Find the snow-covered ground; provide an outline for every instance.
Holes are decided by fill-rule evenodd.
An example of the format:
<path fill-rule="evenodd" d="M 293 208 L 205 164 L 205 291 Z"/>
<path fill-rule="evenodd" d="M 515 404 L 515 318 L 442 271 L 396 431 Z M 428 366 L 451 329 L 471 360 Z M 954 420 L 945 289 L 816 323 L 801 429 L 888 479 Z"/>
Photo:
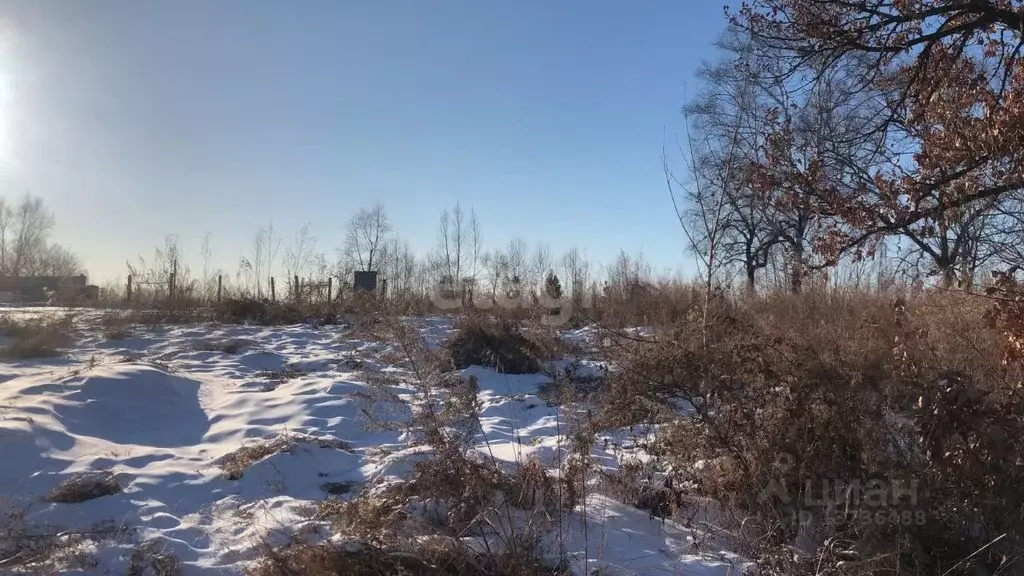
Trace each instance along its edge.
<path fill-rule="evenodd" d="M 106 520 L 132 528 L 129 536 L 94 550 L 100 564 L 81 573 L 122 573 L 133 543 L 150 540 L 181 561 L 182 574 L 239 574 L 265 541 L 275 542 L 294 532 L 309 516 L 310 507 L 326 497 L 325 485 L 365 484 L 408 473 L 412 460 L 405 434 L 367 426 L 373 416 L 397 420 L 408 417 L 373 395 L 367 379 L 391 376 L 390 391 L 399 394 L 409 391 L 402 382 L 410 377 L 395 343 L 349 339 L 345 327 L 205 325 L 138 327 L 127 340 L 105 340 L 96 313 L 84 313 L 77 321 L 81 327 L 74 349 L 64 358 L 0 363 L 0 504 L 28 510 L 27 522 L 76 530 Z M 738 574 L 743 564 L 736 556 L 697 545 L 705 536 L 596 493 L 587 500 L 586 517 L 579 511 L 568 513 L 565 546 L 576 574 L 600 568 L 619 574 Z M 506 376 L 479 366 L 462 371 L 479 379 L 482 406 L 479 450 L 511 463 L 534 455 L 554 469 L 561 447 L 559 432 L 566 432 L 558 410 L 537 397 L 538 387 L 549 381 L 543 374 Z M 112 471 L 123 491 L 75 504 L 45 502 L 42 498 L 63 480 L 85 471 Z M 242 447 L 285 434 L 295 437 L 295 448 L 268 456 L 250 466 L 237 481 L 226 478 L 218 460 Z M 442 318 L 407 319 L 433 348 L 451 332 L 451 322 Z M 614 470 L 619 450 L 598 441 L 594 454 L 601 466 Z M 585 362 L 570 369 L 599 375 L 606 366 Z M 589 336 L 585 329 L 566 335 L 574 339 Z M 16 311 L 20 314 L 45 314 L 53 311 Z"/>

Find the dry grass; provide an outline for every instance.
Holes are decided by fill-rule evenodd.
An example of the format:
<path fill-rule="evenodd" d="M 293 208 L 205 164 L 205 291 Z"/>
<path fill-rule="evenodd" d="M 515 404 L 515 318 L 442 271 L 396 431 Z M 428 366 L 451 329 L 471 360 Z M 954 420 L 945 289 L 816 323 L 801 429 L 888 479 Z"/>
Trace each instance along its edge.
<path fill-rule="evenodd" d="M 234 355 L 243 351 L 249 344 L 249 342 L 241 339 L 225 339 L 227 340 L 211 341 L 202 342 L 196 346 L 196 351 L 216 352 L 220 352 L 225 354 Z"/>
<path fill-rule="evenodd" d="M 277 549 L 269 548 L 249 572 L 254 576 L 280 576 L 292 574 L 319 576 L 347 574 L 507 575 L 526 576 L 557 574 L 565 572 L 546 563 L 538 542 L 554 526 L 560 505 L 558 485 L 537 461 L 527 462 L 511 474 L 498 463 L 475 452 L 473 438 L 480 428 L 477 380 L 452 377 L 450 360 L 427 350 L 414 331 L 395 322 L 382 327 L 394 334 L 414 371 L 415 398 L 394 396 L 382 382 L 377 399 L 406 409 L 416 405 L 417 410 L 396 410 L 413 416 L 411 421 L 402 423 L 425 458 L 413 466 L 411 475 L 403 480 L 366 488 L 357 494 L 327 498 L 319 507 L 313 520 L 330 525 L 333 539 L 350 543 L 342 545 L 296 543 Z M 481 553 L 462 542 L 466 535 L 486 542 L 492 553 Z M 381 422 L 380 426 L 392 426 L 397 423 Z M 443 404 L 433 401 L 444 396 Z"/>
<path fill-rule="evenodd" d="M 1024 437 L 1024 367 L 1002 363 L 1003 335 L 984 324 L 985 300 L 960 294 L 926 293 L 906 301 L 855 292 L 733 298 L 715 294 L 705 312 L 701 294 L 691 286 L 666 283 L 607 293 L 595 304 L 592 315 L 609 326 L 649 325 L 653 342 L 616 335 L 605 352 L 617 369 L 593 384 L 559 378 L 544 394 L 552 402 L 596 401 L 593 417 L 564 424 L 568 446 L 557 481 L 537 462 L 523 462 L 511 473 L 475 450 L 480 408 L 475 381 L 452 377 L 451 368 L 483 364 L 507 373 L 539 372 L 545 360 L 570 352 L 546 331 L 532 328 L 524 317 L 473 315 L 456 320 L 457 334 L 436 354 L 428 353 L 413 331 L 372 311 L 352 318 L 355 332 L 396 340 L 412 373 L 415 399 L 397 398 L 383 385 L 374 399 L 403 405 L 412 421 L 385 423 L 401 429 L 432 455 L 404 481 L 355 493 L 341 485 L 319 508 L 316 520 L 330 524 L 337 537 L 360 545 L 295 544 L 267 551 L 251 570 L 253 576 L 412 573 L 435 574 L 549 574 L 558 570 L 539 562 L 538 535 L 550 534 L 563 510 L 584 502 L 594 472 L 590 458 L 595 429 L 660 423 L 657 441 L 649 447 L 653 464 L 622 463 L 618 476 L 606 480 L 603 489 L 659 518 L 690 516 L 689 501 L 725 503 L 721 526 L 743 538 L 741 552 L 758 561 L 762 574 L 906 574 L 1015 573 L 1024 555 L 1024 459 L 1015 439 Z M 885 503 L 882 512 L 924 512 L 927 521 L 862 524 L 808 502 L 815 487 L 836 480 L 917 483 L 916 500 Z M 293 448 L 297 439 L 285 436 L 246 445 L 218 461 L 226 477 L 237 479 L 256 461 Z M 241 321 L 274 322 L 296 318 L 259 304 L 235 304 L 251 311 L 226 316 Z M 494 544 L 501 552 L 483 556 L 459 544 L 466 534 Z M 863 483 L 854 494 L 855 506 L 837 509 L 843 514 L 865 512 Z M 808 513 L 814 525 L 801 526 L 792 519 Z M 791 486 L 792 493 L 764 492 L 777 485 Z M 519 531 L 494 529 L 515 525 Z"/>
<path fill-rule="evenodd" d="M 612 373 L 601 396 L 600 422 L 608 426 L 663 422 L 655 455 L 674 471 L 670 478 L 692 494 L 731 503 L 739 514 L 735 522 L 754 534 L 745 553 L 764 560 L 764 573 L 801 573 L 824 566 L 848 575 L 888 571 L 912 574 L 943 573 L 970 556 L 958 569 L 992 571 L 1015 569 L 1024 548 L 1024 519 L 1016 511 L 1024 508 L 1024 457 L 1006 440 L 1024 435 L 1024 404 L 1018 383 L 1024 380 L 1022 366 L 1001 363 L 1001 337 L 983 323 L 984 300 L 960 294 L 927 294 L 907 302 L 869 295 L 812 293 L 800 296 L 777 295 L 740 301 L 715 300 L 705 322 L 696 309 L 689 319 L 657 333 L 656 343 L 622 342 L 612 350 L 619 369 Z M 862 482 L 851 497 L 829 510 L 810 488 L 838 480 Z M 915 495 L 897 500 L 891 492 L 882 504 L 865 505 L 868 479 L 888 487 L 917 485 Z M 678 416 L 679 400 L 693 407 L 691 417 Z M 764 492 L 771 486 L 790 486 L 789 493 Z M 847 514 L 869 514 L 873 521 L 865 524 Z M 793 522 L 802 515 L 810 524 Z M 797 555 L 784 550 L 796 545 Z"/>
<path fill-rule="evenodd" d="M 511 374 L 533 373 L 543 371 L 542 360 L 555 356 L 557 347 L 553 338 L 544 340 L 536 333 L 528 335 L 519 325 L 506 317 L 491 318 L 476 314 L 459 317 L 454 324 L 456 332 L 443 346 L 455 367 L 460 369 L 475 365 L 491 367 L 502 373 Z"/>
<path fill-rule="evenodd" d="M 274 302 L 252 298 L 239 298 L 237 299 L 227 299 L 214 305 L 212 311 L 213 318 L 221 322 L 236 323 L 245 323 L 261 325 L 280 325 L 301 323 L 311 318 L 317 317 L 324 318 L 328 312 L 321 306 L 309 305 L 301 306 L 287 302 Z"/>
<path fill-rule="evenodd" d="M 411 551 L 406 548 L 387 549 L 357 542 L 338 544 L 296 544 L 276 549 L 268 549 L 246 573 L 250 576 L 291 576 L 299 574 L 306 576 L 387 576 L 404 574 L 422 576 L 551 576 L 565 572 L 506 554 L 491 556 L 477 553 L 453 539 L 432 538 L 424 540 Z"/>
<path fill-rule="evenodd" d="M 132 334 L 132 326 L 130 321 L 125 315 L 114 312 L 107 312 L 100 318 L 100 325 L 104 338 L 108 340 L 123 340 L 129 338 Z"/>
<path fill-rule="evenodd" d="M 263 370 L 258 373 L 257 377 L 275 381 L 282 382 L 303 376 L 307 374 L 306 372 L 294 366 L 287 365 L 278 370 Z"/>
<path fill-rule="evenodd" d="M 165 552 L 160 540 L 153 539 L 142 542 L 134 547 L 129 556 L 129 566 L 127 570 L 127 576 L 179 576 L 181 572 L 180 562 L 177 558 Z"/>
<path fill-rule="evenodd" d="M 0 359 L 9 361 L 26 359 L 59 357 L 63 354 L 61 350 L 71 345 L 72 341 L 70 333 L 73 326 L 73 318 L 69 315 L 53 318 L 40 317 L 21 320 L 15 319 L 8 315 L 0 317 L 0 335 L 13 340 L 10 344 L 0 350 Z"/>
<path fill-rule="evenodd" d="M 100 522 L 81 529 L 71 530 L 55 526 L 33 525 L 28 522 L 25 510 L 0 506 L 0 573 L 9 574 L 46 575 L 78 570 L 88 572 L 97 569 L 97 560 L 92 552 L 97 545 L 118 540 L 126 535 L 128 528 L 108 522 Z"/>
<path fill-rule="evenodd" d="M 556 483 L 537 462 L 529 462 L 512 475 L 504 472 L 490 463 L 470 460 L 447 454 L 418 463 L 411 479 L 381 488 L 372 488 L 348 500 L 329 498 L 318 507 L 316 519 L 329 522 L 336 538 L 360 543 L 355 554 L 344 548 L 298 545 L 267 553 L 260 564 L 262 572 L 254 572 L 256 576 L 296 573 L 319 575 L 340 574 L 392 574 L 399 568 L 388 559 L 403 558 L 411 574 L 503 574 L 527 576 L 561 574 L 564 570 L 541 559 L 544 555 L 539 547 L 540 533 L 553 527 L 559 504 Z M 467 534 L 482 538 L 494 552 L 484 553 L 471 549 L 459 539 Z M 516 510 L 545 519 L 541 524 L 518 523 Z"/>
<path fill-rule="evenodd" d="M 349 446 L 344 441 L 336 439 L 313 438 L 305 435 L 288 433 L 269 439 L 253 442 L 221 457 L 215 462 L 222 469 L 224 477 L 229 480 L 239 480 L 250 466 L 268 457 L 278 453 L 290 451 L 302 443 L 314 444 L 320 447 L 342 450 L 348 450 Z"/>
<path fill-rule="evenodd" d="M 263 370 L 258 373 L 257 377 L 267 379 L 267 384 L 262 388 L 266 391 L 273 390 L 282 384 L 292 379 L 304 376 L 307 373 L 291 365 L 287 365 L 278 370 Z"/>
<path fill-rule="evenodd" d="M 596 322 L 608 328 L 622 328 L 640 326 L 668 326 L 677 324 L 687 318 L 693 308 L 697 306 L 702 299 L 702 288 L 697 284 L 671 280 L 650 281 L 642 280 L 626 285 L 608 285 L 591 304 L 589 310 L 578 306 L 574 307 L 573 325 L 578 325 Z"/>
<path fill-rule="evenodd" d="M 133 307 L 126 310 L 114 313 L 119 316 L 130 325 L 145 326 L 173 325 L 190 324 L 212 320 L 212 315 L 209 309 L 197 301 L 189 299 L 175 299 L 177 300 L 154 303 L 135 303 Z"/>
<path fill-rule="evenodd" d="M 120 493 L 122 489 L 114 475 L 108 471 L 96 471 L 76 474 L 60 483 L 44 497 L 44 501 L 56 503 L 79 503 L 110 495 Z"/>

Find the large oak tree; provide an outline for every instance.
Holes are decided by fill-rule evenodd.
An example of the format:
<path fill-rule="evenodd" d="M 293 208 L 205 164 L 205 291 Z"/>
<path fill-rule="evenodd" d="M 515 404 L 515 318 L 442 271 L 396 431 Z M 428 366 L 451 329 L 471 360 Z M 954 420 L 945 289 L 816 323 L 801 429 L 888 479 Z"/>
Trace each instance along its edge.
<path fill-rule="evenodd" d="M 825 172 L 834 163 L 815 153 L 798 165 L 784 160 L 796 156 L 789 127 L 781 113 L 769 149 L 774 155 L 766 165 L 766 179 L 785 179 L 811 190 L 820 210 L 836 214 L 842 223 L 821 236 L 818 251 L 832 258 L 848 250 L 869 250 L 886 235 L 910 233 L 920 239 L 962 223 L 966 208 L 1024 189 L 1024 83 L 1021 58 L 1024 5 L 1020 0 L 750 0 L 731 16 L 734 23 L 744 28 L 776 57 L 778 77 L 795 89 L 815 85 L 830 75 L 843 73 L 849 93 L 867 95 L 862 102 L 881 106 L 868 115 L 856 133 L 833 137 L 832 142 L 873 142 L 886 161 L 862 170 L 848 161 L 840 181 Z"/>

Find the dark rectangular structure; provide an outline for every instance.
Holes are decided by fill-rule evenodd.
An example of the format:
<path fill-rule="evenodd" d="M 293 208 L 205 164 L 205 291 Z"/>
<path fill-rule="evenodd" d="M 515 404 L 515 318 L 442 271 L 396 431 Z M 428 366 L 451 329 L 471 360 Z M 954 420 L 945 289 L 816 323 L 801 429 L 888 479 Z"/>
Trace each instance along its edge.
<path fill-rule="evenodd" d="M 353 286 L 356 291 L 371 292 L 375 292 L 377 288 L 377 281 L 378 273 L 375 271 L 356 271 L 354 274 L 354 279 Z"/>
<path fill-rule="evenodd" d="M 48 300 L 47 291 L 51 291 L 61 296 L 77 295 L 86 292 L 86 276 L 79 275 L 70 277 L 40 276 L 13 277 L 7 276 L 0 276 L 0 292 L 11 292 L 20 300 L 24 302 L 44 302 Z"/>

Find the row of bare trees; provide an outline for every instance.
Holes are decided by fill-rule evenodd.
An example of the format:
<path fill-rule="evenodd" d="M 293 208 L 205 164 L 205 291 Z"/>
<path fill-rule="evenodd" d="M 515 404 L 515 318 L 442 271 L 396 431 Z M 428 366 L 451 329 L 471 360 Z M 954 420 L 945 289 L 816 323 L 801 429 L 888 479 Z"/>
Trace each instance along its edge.
<path fill-rule="evenodd" d="M 155 248 L 152 257 L 140 256 L 127 264 L 137 295 L 147 292 L 158 299 L 172 293 L 210 300 L 223 288 L 234 294 L 263 298 L 270 297 L 270 279 L 276 276 L 279 283 L 275 286 L 278 297 L 298 295 L 297 290 L 321 290 L 332 280 L 333 297 L 345 298 L 352 289 L 351 281 L 354 271 L 377 271 L 387 282 L 387 297 L 395 299 L 427 299 L 435 288 L 442 287 L 457 293 L 463 302 L 536 293 L 543 286 L 558 286 L 557 293 L 580 299 L 597 289 L 594 267 L 582 250 L 574 247 L 556 258 L 548 245 L 541 243 L 531 247 L 521 237 L 510 240 L 504 247 L 484 251 L 480 223 L 475 211 L 458 204 L 441 212 L 438 222 L 436 243 L 424 254 L 418 254 L 394 229 L 384 207 L 380 204 L 358 210 L 347 222 L 343 245 L 333 251 L 333 258 L 320 249 L 308 223 L 288 239 L 271 223 L 256 229 L 250 248 L 241 256 L 234 274 L 213 266 L 210 234 L 201 243 L 202 274 L 194 274 L 175 234 L 167 236 L 163 246 Z M 651 282 L 650 265 L 644 264 L 644 282 Z"/>
<path fill-rule="evenodd" d="M 907 78 L 886 75 L 877 53 L 854 44 L 829 46 L 832 40 L 809 33 L 816 26 L 831 26 L 800 13 L 808 29 L 796 36 L 795 24 L 774 20 L 766 0 L 763 13 L 750 9 L 736 16 L 717 44 L 721 58 L 699 68 L 700 88 L 684 109 L 688 132 L 677 153 L 688 162 L 683 171 L 664 163 L 669 188 L 699 265 L 714 277 L 739 277 L 749 290 L 767 279 L 770 270 L 786 269 L 788 289 L 800 293 L 808 277 L 829 270 L 833 276 L 874 256 L 875 266 L 906 281 L 934 278 L 944 287 L 972 287 L 992 268 L 1024 265 L 1024 188 L 1015 183 L 999 184 L 1015 161 L 1008 157 L 998 162 L 975 151 L 962 160 L 951 151 L 945 164 L 927 156 L 929 137 L 946 147 L 970 147 L 970 129 L 991 138 L 970 116 L 991 103 L 939 102 L 948 108 L 965 107 L 959 114 L 945 109 L 929 120 L 919 117 L 930 103 L 909 98 Z M 921 75 L 950 74 L 919 98 L 954 98 L 946 92 L 997 80 L 956 76 L 964 71 L 940 71 L 938 62 L 924 62 L 911 69 Z M 896 8 L 860 9 L 838 2 L 824 2 L 842 11 L 873 18 Z M 988 38 L 980 27 L 971 38 Z M 990 50 L 1016 51 L 994 43 Z"/>
<path fill-rule="evenodd" d="M 0 197 L 0 276 L 18 277 L 29 276 L 72 276 L 84 273 L 81 261 L 73 252 L 51 240 L 56 223 L 54 213 L 47 208 L 41 198 L 26 195 L 16 201 Z"/>

